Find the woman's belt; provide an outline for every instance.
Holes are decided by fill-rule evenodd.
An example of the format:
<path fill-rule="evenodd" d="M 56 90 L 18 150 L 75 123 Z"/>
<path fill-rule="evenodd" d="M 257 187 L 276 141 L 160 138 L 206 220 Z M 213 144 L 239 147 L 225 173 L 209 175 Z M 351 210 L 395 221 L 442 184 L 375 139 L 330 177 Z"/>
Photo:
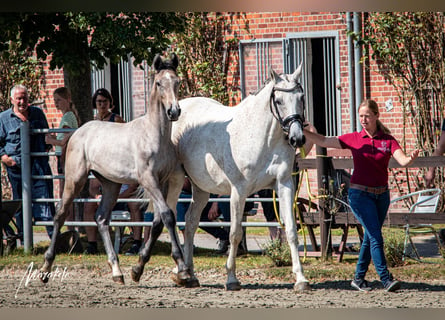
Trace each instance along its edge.
<path fill-rule="evenodd" d="M 370 187 L 362 185 L 351 183 L 350 184 L 350 188 L 359 190 L 375 194 L 381 194 L 387 191 L 388 190 L 388 186 L 374 187 Z"/>

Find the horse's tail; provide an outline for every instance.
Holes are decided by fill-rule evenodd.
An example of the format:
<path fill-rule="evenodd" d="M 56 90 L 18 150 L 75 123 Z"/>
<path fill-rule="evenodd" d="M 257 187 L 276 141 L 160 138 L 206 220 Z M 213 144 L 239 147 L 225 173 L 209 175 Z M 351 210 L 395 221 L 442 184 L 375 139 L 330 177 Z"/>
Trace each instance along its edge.
<path fill-rule="evenodd" d="M 148 192 L 142 186 L 138 186 L 134 194 L 135 196 L 135 198 L 142 199 L 145 201 L 140 202 L 140 208 L 146 212 L 154 212 L 153 209 L 154 211 L 153 205 Z"/>

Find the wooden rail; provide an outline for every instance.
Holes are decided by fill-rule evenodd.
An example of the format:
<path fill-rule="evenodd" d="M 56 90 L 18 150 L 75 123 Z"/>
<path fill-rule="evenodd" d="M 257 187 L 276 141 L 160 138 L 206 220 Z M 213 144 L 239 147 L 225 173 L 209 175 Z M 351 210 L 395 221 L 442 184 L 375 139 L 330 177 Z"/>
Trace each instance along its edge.
<path fill-rule="evenodd" d="M 426 223 L 437 224 L 445 224 L 445 213 L 413 213 L 409 214 L 406 212 L 389 212 L 387 217 L 385 221 L 385 226 L 389 225 L 394 226 L 402 225 L 407 223 L 414 224 Z M 333 217 L 335 224 L 340 225 L 355 225 L 360 223 L 355 219 L 353 214 L 349 212 L 337 212 Z M 304 221 L 304 224 L 309 225 L 316 227 L 320 224 L 320 211 L 313 211 L 311 212 L 302 212 L 302 217 Z"/>
<path fill-rule="evenodd" d="M 440 167 L 445 166 L 445 156 L 431 156 L 427 157 L 420 157 L 414 160 L 412 164 L 407 167 L 411 168 L 436 167 Z M 332 161 L 334 169 L 353 169 L 353 162 L 352 158 L 332 158 Z M 298 159 L 298 164 L 300 169 L 317 169 L 316 158 L 307 158 L 303 159 Z M 389 168 L 401 168 L 397 161 L 391 158 L 389 164 Z"/>

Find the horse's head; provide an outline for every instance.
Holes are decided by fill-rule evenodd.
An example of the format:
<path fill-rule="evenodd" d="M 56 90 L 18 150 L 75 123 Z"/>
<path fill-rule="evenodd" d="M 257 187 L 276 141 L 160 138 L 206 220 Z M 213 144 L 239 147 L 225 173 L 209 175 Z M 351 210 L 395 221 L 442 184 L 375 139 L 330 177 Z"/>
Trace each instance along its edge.
<path fill-rule="evenodd" d="M 181 110 L 178 101 L 178 95 L 180 80 L 176 73 L 176 70 L 179 63 L 178 56 L 172 52 L 170 60 L 163 60 L 159 54 L 156 55 L 153 62 L 153 67 L 156 72 L 154 79 L 154 88 L 163 107 L 169 120 L 174 121 L 178 120 Z"/>
<path fill-rule="evenodd" d="M 304 146 L 305 141 L 305 137 L 303 134 L 304 110 L 304 93 L 302 87 L 298 81 L 302 71 L 302 63 L 293 74 L 280 76 L 271 68 L 271 78 L 274 83 L 271 96 L 270 107 L 272 112 L 280 124 L 289 141 L 290 145 L 295 148 Z"/>

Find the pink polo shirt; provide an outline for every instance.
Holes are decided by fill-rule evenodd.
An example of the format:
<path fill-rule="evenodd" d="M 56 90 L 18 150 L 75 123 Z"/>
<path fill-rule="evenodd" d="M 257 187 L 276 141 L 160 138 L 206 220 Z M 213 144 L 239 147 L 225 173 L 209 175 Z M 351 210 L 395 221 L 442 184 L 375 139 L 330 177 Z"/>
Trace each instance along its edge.
<path fill-rule="evenodd" d="M 363 129 L 361 132 L 355 132 L 342 135 L 338 138 L 343 149 L 350 149 L 353 157 L 354 169 L 350 182 L 370 187 L 375 187 L 386 186 L 388 183 L 388 164 L 392 155 L 396 150 L 401 148 L 399 144 L 394 137 L 379 130 L 374 137 L 369 137 Z"/>

